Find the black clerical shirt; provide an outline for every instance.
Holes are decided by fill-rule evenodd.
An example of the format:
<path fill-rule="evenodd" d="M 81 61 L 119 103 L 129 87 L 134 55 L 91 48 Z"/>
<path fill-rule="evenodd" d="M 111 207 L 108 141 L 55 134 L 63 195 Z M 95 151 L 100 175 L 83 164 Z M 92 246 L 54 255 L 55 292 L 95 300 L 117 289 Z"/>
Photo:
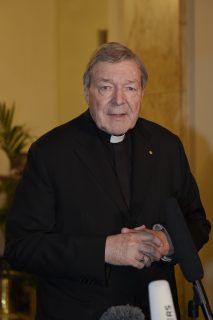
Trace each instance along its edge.
<path fill-rule="evenodd" d="M 124 199 L 128 207 L 130 206 L 131 198 L 131 182 L 132 160 L 132 150 L 131 131 L 127 132 L 124 137 L 123 141 L 114 143 L 110 142 L 111 135 L 104 132 L 98 129 L 98 133 L 103 143 L 106 153 L 106 155 L 111 163 L 114 171 L 117 177 L 120 188 Z"/>

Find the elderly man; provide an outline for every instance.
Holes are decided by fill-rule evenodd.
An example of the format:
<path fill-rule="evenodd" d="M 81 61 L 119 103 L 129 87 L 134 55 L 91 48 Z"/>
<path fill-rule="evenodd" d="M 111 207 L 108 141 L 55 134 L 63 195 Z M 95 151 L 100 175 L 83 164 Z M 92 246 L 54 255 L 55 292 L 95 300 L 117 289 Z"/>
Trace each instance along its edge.
<path fill-rule="evenodd" d="M 138 117 L 148 76 L 144 66 L 136 55 L 128 48 L 118 43 L 107 43 L 98 48 L 91 58 L 84 75 L 84 89 L 88 110 L 77 118 L 50 131 L 33 144 L 29 151 L 27 164 L 21 181 L 18 187 L 8 221 L 5 255 L 13 268 L 34 273 L 38 276 L 36 320 L 65 320 L 69 319 L 88 320 L 100 319 L 101 314 L 111 306 L 128 304 L 141 307 L 144 313 L 149 317 L 148 297 L 148 283 L 153 280 L 162 279 L 169 281 L 178 313 L 178 306 L 173 263 L 171 253 L 175 255 L 169 235 L 163 227 L 165 220 L 163 207 L 170 197 L 176 198 L 188 224 L 198 250 L 208 239 L 210 225 L 205 216 L 196 184 L 190 171 L 182 145 L 178 137 L 158 125 Z"/>

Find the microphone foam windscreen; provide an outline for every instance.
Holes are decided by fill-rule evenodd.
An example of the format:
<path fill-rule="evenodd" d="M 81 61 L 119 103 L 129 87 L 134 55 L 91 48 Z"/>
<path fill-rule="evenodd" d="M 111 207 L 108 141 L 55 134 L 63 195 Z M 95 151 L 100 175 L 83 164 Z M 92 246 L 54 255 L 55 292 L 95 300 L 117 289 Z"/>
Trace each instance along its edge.
<path fill-rule="evenodd" d="M 171 238 L 174 248 L 175 255 L 177 259 L 181 269 L 185 277 L 189 282 L 193 282 L 199 280 L 203 277 L 203 270 L 202 265 L 190 232 L 188 228 L 183 214 L 176 199 L 171 197 L 166 203 L 165 209 L 166 221 L 166 228 Z"/>
<path fill-rule="evenodd" d="M 145 320 L 145 317 L 141 309 L 138 307 L 127 305 L 121 305 L 119 306 L 113 306 L 108 309 L 107 310 L 101 317 L 100 320 Z"/>

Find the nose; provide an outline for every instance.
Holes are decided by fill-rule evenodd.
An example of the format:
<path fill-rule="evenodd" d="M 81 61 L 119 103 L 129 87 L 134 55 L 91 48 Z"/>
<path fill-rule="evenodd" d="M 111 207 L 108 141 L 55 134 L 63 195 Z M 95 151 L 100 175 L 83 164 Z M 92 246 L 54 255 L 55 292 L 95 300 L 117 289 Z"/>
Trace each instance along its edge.
<path fill-rule="evenodd" d="M 113 99 L 115 104 L 117 105 L 121 105 L 123 104 L 125 100 L 124 93 L 122 89 L 123 88 L 116 88 L 114 92 Z"/>

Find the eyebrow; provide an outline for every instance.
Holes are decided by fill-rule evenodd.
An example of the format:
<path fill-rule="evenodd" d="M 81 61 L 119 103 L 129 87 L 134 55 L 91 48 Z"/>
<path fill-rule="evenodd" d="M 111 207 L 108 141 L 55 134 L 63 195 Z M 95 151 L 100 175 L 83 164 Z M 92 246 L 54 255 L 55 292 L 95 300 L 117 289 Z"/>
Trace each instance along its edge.
<path fill-rule="evenodd" d="M 111 79 L 105 78 L 101 78 L 97 80 L 100 82 L 113 82 L 113 80 Z M 127 80 L 126 84 L 131 84 L 138 83 L 138 81 L 136 80 Z"/>
<path fill-rule="evenodd" d="M 102 78 L 98 79 L 98 81 L 107 82 L 114 82 L 112 81 L 114 80 L 105 78 Z"/>

